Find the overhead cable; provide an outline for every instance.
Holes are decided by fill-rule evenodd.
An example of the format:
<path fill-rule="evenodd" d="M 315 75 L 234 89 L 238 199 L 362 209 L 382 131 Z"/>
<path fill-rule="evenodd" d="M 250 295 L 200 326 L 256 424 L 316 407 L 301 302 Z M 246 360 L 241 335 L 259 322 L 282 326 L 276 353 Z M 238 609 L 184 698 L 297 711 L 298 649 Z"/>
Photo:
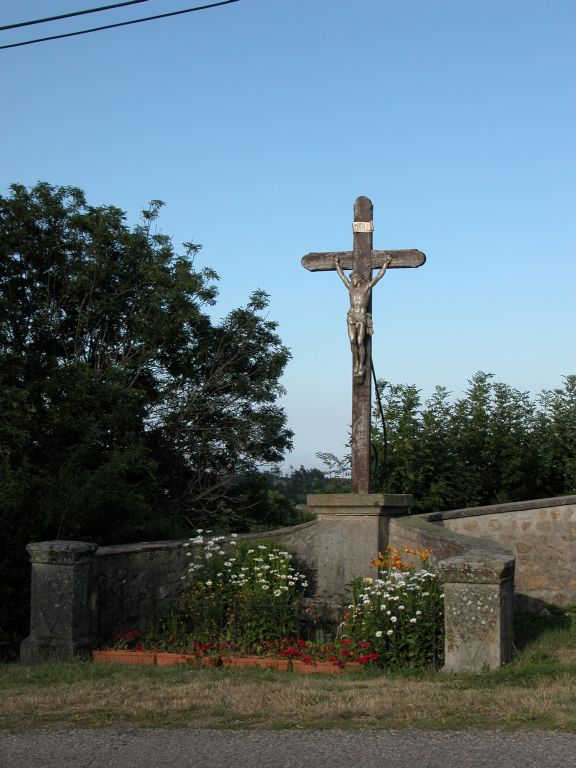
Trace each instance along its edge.
<path fill-rule="evenodd" d="M 8 25 L 0 26 L 0 31 L 2 31 L 59 20 L 74 17 L 122 7 L 149 1 L 150 0 L 124 0 L 126 1 L 105 6 L 68 13 L 60 15 L 27 21 Z"/>
<path fill-rule="evenodd" d="M 0 50 L 5 49 L 19 47 L 52 40 L 76 36 L 139 23 L 150 21 L 162 18 L 171 17 L 212 8 L 237 2 L 240 0 L 221 0 L 221 1 L 191 8 L 123 22 L 88 29 L 79 31 L 50 36 L 21 42 L 4 45 L 0 45 Z"/>

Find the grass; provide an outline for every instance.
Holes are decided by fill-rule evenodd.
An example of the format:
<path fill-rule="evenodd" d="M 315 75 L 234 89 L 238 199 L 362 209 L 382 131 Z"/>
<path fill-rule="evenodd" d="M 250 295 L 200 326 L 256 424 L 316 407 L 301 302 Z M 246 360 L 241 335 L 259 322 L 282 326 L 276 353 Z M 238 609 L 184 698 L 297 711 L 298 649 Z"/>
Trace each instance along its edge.
<path fill-rule="evenodd" d="M 305 676 L 261 670 L 195 669 L 176 667 L 131 667 L 96 665 L 88 661 L 54 662 L 31 667 L 15 663 L 0 666 L 0 728 L 21 729 L 52 727 L 157 727 L 170 728 L 193 727 L 250 729 L 315 728 L 472 729 L 538 729 L 576 732 L 576 609 L 543 618 L 520 616 L 516 628 L 518 650 L 516 660 L 501 669 L 476 675 L 448 675 L 438 672 L 375 673 L 367 670 L 339 676 Z"/>

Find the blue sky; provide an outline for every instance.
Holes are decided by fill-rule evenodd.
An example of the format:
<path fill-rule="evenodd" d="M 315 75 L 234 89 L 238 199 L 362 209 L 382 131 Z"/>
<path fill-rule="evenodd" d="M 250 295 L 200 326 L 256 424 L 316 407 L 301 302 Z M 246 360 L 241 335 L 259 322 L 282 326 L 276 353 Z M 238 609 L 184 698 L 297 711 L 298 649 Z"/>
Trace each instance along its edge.
<path fill-rule="evenodd" d="M 0 192 L 13 182 L 32 184 L 39 180 L 84 188 L 91 204 L 114 204 L 125 210 L 131 223 L 151 198 L 166 201 L 160 224 L 177 246 L 188 239 L 204 245 L 197 263 L 213 266 L 221 276 L 218 314 L 244 303 L 252 290 L 261 287 L 271 295 L 269 313 L 293 356 L 283 381 L 288 393 L 283 401 L 296 441 L 285 465 L 313 465 L 317 450 L 344 455 L 350 420 L 351 358 L 346 331 L 347 294 L 335 273 L 308 273 L 299 264 L 306 252 L 351 249 L 352 202 L 360 194 L 374 201 L 374 248 L 420 248 L 428 259 L 419 270 L 391 270 L 374 291 L 374 361 L 377 375 L 391 382 L 415 384 L 426 398 L 437 383 L 459 396 L 476 370 L 493 372 L 497 380 L 531 393 L 562 385 L 562 375 L 575 372 L 576 144 L 576 3 L 572 0 L 242 0 L 227 6 L 100 33 L 1 51 Z M 192 7 L 192 0 L 149 0 L 138 6 L 0 34 L 5 43 Z M 3 0 L 0 9 L 0 25 L 107 4 L 104 0 Z"/>

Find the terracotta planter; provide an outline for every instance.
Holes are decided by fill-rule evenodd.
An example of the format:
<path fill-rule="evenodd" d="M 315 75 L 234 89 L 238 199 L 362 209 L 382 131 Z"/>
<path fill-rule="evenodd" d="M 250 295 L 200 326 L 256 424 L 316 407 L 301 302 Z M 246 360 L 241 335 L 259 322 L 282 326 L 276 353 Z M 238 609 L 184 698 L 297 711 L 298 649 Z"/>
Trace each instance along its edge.
<path fill-rule="evenodd" d="M 185 664 L 193 661 L 193 657 L 187 654 L 182 653 L 160 652 L 156 652 L 156 664 L 159 666 L 169 666 L 179 664 Z"/>
<path fill-rule="evenodd" d="M 152 651 L 118 650 L 98 650 L 92 652 L 93 661 L 97 663 L 139 665 L 154 665 L 156 662 L 156 653 Z"/>
<path fill-rule="evenodd" d="M 280 671 L 288 671 L 289 667 L 288 660 L 271 657 L 249 656 L 222 656 L 222 666 L 240 668 L 250 668 L 273 669 Z"/>
<path fill-rule="evenodd" d="M 313 674 L 317 673 L 326 674 L 338 674 L 344 670 L 333 663 L 325 661 L 319 661 L 308 664 L 301 660 L 296 659 L 291 662 L 293 671 L 299 674 Z"/>
<path fill-rule="evenodd" d="M 219 657 L 201 656 L 197 656 L 193 654 L 184 653 L 162 652 L 156 652 L 156 664 L 160 666 L 169 666 L 179 664 L 188 664 L 196 668 L 203 667 L 213 667 L 218 665 Z"/>

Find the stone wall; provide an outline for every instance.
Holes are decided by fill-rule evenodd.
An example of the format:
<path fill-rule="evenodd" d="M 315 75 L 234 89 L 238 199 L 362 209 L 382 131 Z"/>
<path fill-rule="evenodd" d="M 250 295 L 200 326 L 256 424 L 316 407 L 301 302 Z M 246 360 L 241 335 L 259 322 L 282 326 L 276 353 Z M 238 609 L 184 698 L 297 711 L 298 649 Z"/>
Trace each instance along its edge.
<path fill-rule="evenodd" d="M 318 519 L 298 526 L 238 537 L 250 541 L 270 539 L 293 551 L 317 571 L 318 594 L 337 602 L 343 586 L 353 575 L 370 575 L 370 559 L 387 545 L 432 547 L 432 565 L 439 570 L 445 584 L 446 603 L 447 669 L 479 669 L 484 665 L 497 666 L 507 660 L 511 651 L 511 635 L 514 558 L 518 561 L 516 581 L 520 596 L 537 608 L 542 602 L 561 604 L 576 602 L 576 496 L 414 516 L 409 515 L 410 496 L 377 496 L 358 498 L 335 496 L 310 498 Z M 22 660 L 34 661 L 49 655 L 67 659 L 108 639 L 115 633 L 153 623 L 177 599 L 186 565 L 184 541 L 147 542 L 98 548 L 87 542 L 39 542 L 28 546 L 32 564 L 31 634 L 22 644 Z M 365 572 L 356 573 L 365 560 Z M 355 539 L 348 559 L 345 554 Z"/>
<path fill-rule="evenodd" d="M 154 623 L 176 600 L 182 588 L 182 579 L 186 566 L 184 541 L 162 541 L 100 547 L 95 551 L 94 573 L 92 587 L 95 608 L 93 632 L 98 641 L 106 640 L 115 634 Z"/>
<path fill-rule="evenodd" d="M 405 548 L 431 548 L 430 566 L 439 573 L 444 589 L 445 639 L 445 664 L 443 669 L 448 672 L 480 671 L 484 668 L 494 669 L 511 660 L 513 651 L 514 556 L 510 550 L 492 541 L 473 539 L 445 529 L 428 521 L 426 515 L 390 520 L 389 533 L 389 544 L 400 551 Z"/>
<path fill-rule="evenodd" d="M 80 651 L 90 650 L 121 632 L 151 625 L 175 603 L 181 590 L 187 564 L 185 540 L 138 543 L 100 547 L 86 542 L 60 541 L 32 543 L 27 546 L 32 566 L 32 590 L 30 634 L 21 645 L 21 660 L 32 662 L 48 657 L 71 658 Z M 317 538 L 316 520 L 296 526 L 258 534 L 240 535 L 238 540 L 255 541 L 273 539 L 282 546 L 295 551 L 305 562 L 313 564 L 316 558 Z"/>
<path fill-rule="evenodd" d="M 440 512 L 423 516 L 427 520 L 446 530 L 475 539 L 491 540 L 504 546 L 513 552 L 516 558 L 515 587 L 518 604 L 524 607 L 538 609 L 546 604 L 565 605 L 576 603 L 576 495 Z"/>
<path fill-rule="evenodd" d="M 185 540 L 175 541 L 145 542 L 134 544 L 101 547 L 96 550 L 95 557 L 93 589 L 95 593 L 96 615 L 95 635 L 100 641 L 120 632 L 152 624 L 175 603 L 182 589 L 182 579 L 187 567 Z M 272 539 L 282 546 L 293 551 L 307 563 L 313 563 L 315 558 L 316 534 L 316 520 L 296 526 L 263 533 L 238 535 L 238 540 L 258 542 L 267 539 Z"/>

